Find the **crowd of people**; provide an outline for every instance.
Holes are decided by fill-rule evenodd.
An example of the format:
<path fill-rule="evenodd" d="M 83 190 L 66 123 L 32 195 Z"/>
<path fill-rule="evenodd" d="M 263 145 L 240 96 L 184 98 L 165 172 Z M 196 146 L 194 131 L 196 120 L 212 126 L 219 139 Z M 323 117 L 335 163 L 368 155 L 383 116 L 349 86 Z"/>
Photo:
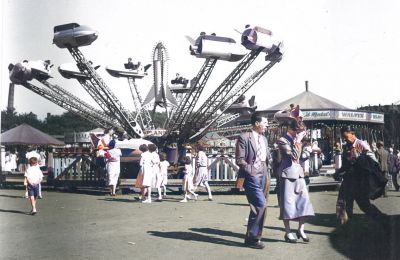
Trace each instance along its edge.
<path fill-rule="evenodd" d="M 289 243 L 295 243 L 300 239 L 305 243 L 311 242 L 305 230 L 306 219 L 315 215 L 308 191 L 308 177 L 312 174 L 310 165 L 318 162 L 311 162 L 310 154 L 320 152 L 318 146 L 309 142 L 306 138 L 306 129 L 299 106 L 291 108 L 279 118 L 280 123 L 286 126 L 287 132 L 278 139 L 271 150 L 264 134 L 268 126 L 268 120 L 256 112 L 251 116 L 252 130 L 239 136 L 236 145 L 236 163 L 239 167 L 237 178 L 237 187 L 244 189 L 250 208 L 247 229 L 244 242 L 246 246 L 260 250 L 265 247 L 261 240 L 265 223 L 271 176 L 270 167 L 277 178 L 276 190 L 284 229 L 284 240 Z M 376 221 L 384 223 L 387 216 L 370 202 L 379 197 L 387 197 L 387 189 L 391 187 L 396 191 L 400 190 L 397 178 L 400 168 L 400 153 L 391 147 L 386 151 L 383 142 L 378 142 L 376 147 L 356 137 L 355 130 L 350 126 L 341 128 L 341 136 L 345 143 L 337 142 L 334 146 L 333 160 L 335 167 L 334 179 L 341 181 L 336 207 L 337 218 L 342 224 L 352 219 L 354 200 L 367 216 Z M 157 190 L 157 202 L 166 198 L 167 192 L 169 163 L 165 153 L 159 153 L 156 144 L 140 145 L 141 156 L 140 161 L 140 169 L 136 179 L 135 187 L 141 190 L 138 198 L 143 203 L 152 203 L 152 191 Z M 205 147 L 199 144 L 194 155 L 190 152 L 180 158 L 178 164 L 178 175 L 182 180 L 182 203 L 198 199 L 197 189 L 203 188 L 207 191 L 209 201 L 213 200 L 211 189 L 208 182 L 209 170 L 208 159 L 204 151 Z M 97 155 L 105 164 L 111 196 L 115 196 L 120 172 L 120 159 L 123 153 L 116 145 L 112 128 L 99 140 L 97 147 Z M 41 197 L 40 183 L 43 177 L 40 166 L 44 157 L 34 149 L 30 149 L 24 156 L 29 163 L 25 170 L 26 196 L 29 200 L 32 208 L 31 215 L 37 214 L 36 199 Z M 293 231 L 290 224 L 294 221 L 298 223 L 298 227 Z"/>
<path fill-rule="evenodd" d="M 6 150 L 4 156 L 4 158 L 2 158 L 2 171 L 11 173 L 20 172 L 25 172 L 29 165 L 27 154 L 32 151 L 36 151 L 39 155 L 39 166 L 41 167 L 45 167 L 47 157 L 45 149 L 38 149 L 34 146 L 30 146 L 26 149 L 17 149 L 19 150 L 14 149 Z"/>
<path fill-rule="evenodd" d="M 237 140 L 236 149 L 236 162 L 239 167 L 237 186 L 244 188 L 250 207 L 247 229 L 244 242 L 246 246 L 257 249 L 263 249 L 264 245 L 261 241 L 265 218 L 269 192 L 270 172 L 266 169 L 271 168 L 277 179 L 276 189 L 280 211 L 280 218 L 283 222 L 285 232 L 284 236 L 285 242 L 296 243 L 299 238 L 304 242 L 311 242 L 305 231 L 306 219 L 315 215 L 308 191 L 308 176 L 312 174 L 310 164 L 318 164 L 309 155 L 313 153 L 317 154 L 321 152 L 316 143 L 310 144 L 306 138 L 306 130 L 299 107 L 291 106 L 288 110 L 279 112 L 274 116 L 280 124 L 286 126 L 287 132 L 276 141 L 273 149 L 269 150 L 267 140 L 264 135 L 268 123 L 267 119 L 256 112 L 251 116 L 252 131 L 241 135 Z M 353 204 L 355 200 L 362 211 L 373 220 L 383 224 L 388 223 L 387 216 L 370 202 L 374 199 L 387 196 L 388 182 L 397 192 L 400 188 L 397 179 L 400 167 L 399 153 L 394 152 L 393 146 L 386 151 L 382 142 L 378 142 L 376 149 L 371 149 L 367 142 L 357 138 L 354 129 L 350 126 L 341 128 L 341 136 L 345 143 L 337 142 L 334 147 L 333 159 L 335 167 L 334 179 L 341 181 L 336 208 L 338 220 L 342 225 L 353 218 Z M 290 224 L 291 220 L 298 222 L 298 228 L 293 233 Z"/>
<path fill-rule="evenodd" d="M 150 144 L 142 144 L 138 147 L 141 152 L 140 164 L 140 169 L 135 182 L 135 187 L 141 190 L 138 198 L 143 203 L 152 203 L 152 198 L 151 194 L 153 189 L 157 190 L 157 201 L 161 201 L 167 196 L 168 170 L 170 164 L 167 160 L 167 155 L 164 153 L 159 153 L 156 145 L 152 143 Z M 208 200 L 212 201 L 212 193 L 208 181 L 208 160 L 202 145 L 197 145 L 197 154 L 195 158 L 195 164 L 193 168 L 193 157 L 192 153 L 188 153 L 179 160 L 178 167 L 178 174 L 182 179 L 182 183 L 183 199 L 179 202 L 186 202 L 192 199 L 197 201 L 198 194 L 194 192 L 204 186 L 208 194 Z M 110 188 L 110 195 L 115 196 L 116 188 L 120 172 L 120 158 L 122 154 L 120 149 L 116 147 L 114 133 L 114 129 L 107 129 L 104 136 L 98 141 L 97 150 L 97 158 L 104 162 Z"/>

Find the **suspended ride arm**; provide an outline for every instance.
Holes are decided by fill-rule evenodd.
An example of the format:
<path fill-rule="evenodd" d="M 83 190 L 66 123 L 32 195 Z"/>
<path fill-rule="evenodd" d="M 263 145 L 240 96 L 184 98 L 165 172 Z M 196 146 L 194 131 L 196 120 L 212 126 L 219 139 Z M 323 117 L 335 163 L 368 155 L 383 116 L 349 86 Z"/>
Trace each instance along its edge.
<path fill-rule="evenodd" d="M 35 93 L 41 96 L 72 113 L 76 114 L 100 127 L 105 128 L 111 127 L 115 126 L 115 122 L 104 117 L 96 113 L 86 107 L 80 103 L 75 100 L 54 92 L 54 91 L 39 87 L 27 82 L 21 83 L 21 85 Z"/>
<path fill-rule="evenodd" d="M 92 96 L 95 100 L 102 99 L 102 104 L 108 109 L 104 111 L 112 113 L 116 117 L 118 121 L 128 134 L 132 137 L 143 137 L 143 132 L 140 126 L 136 121 L 133 115 L 127 111 L 111 90 L 105 83 L 92 66 L 91 63 L 86 60 L 84 56 L 77 47 L 68 47 L 69 51 L 75 60 L 80 71 L 89 77 L 86 83 L 90 83 L 92 87 L 90 94 L 92 95 L 96 93 L 96 96 Z"/>
<path fill-rule="evenodd" d="M 277 63 L 281 61 L 282 55 L 279 50 L 266 56 L 266 60 L 271 61 L 263 68 L 255 72 L 248 78 L 238 87 L 229 94 L 222 98 L 219 102 L 220 106 L 214 108 L 214 114 L 210 114 L 209 119 L 212 115 L 212 119 L 206 121 L 206 118 L 202 118 L 194 123 L 197 127 L 191 129 L 202 129 L 189 138 L 193 140 L 201 138 L 207 131 L 211 127 L 212 127 L 222 114 L 246 92 L 263 76 Z M 201 128 L 204 125 L 206 127 Z"/>
<path fill-rule="evenodd" d="M 51 84 L 51 83 L 45 80 L 41 80 L 40 82 L 51 90 L 55 93 L 66 98 L 67 98 L 72 101 L 76 104 L 80 104 L 81 106 L 86 108 L 87 111 L 92 111 L 92 114 L 98 116 L 96 117 L 101 117 L 106 118 L 104 119 L 111 122 L 114 121 L 114 120 L 102 111 L 99 110 L 79 98 L 66 90 L 63 88 L 55 84 Z"/>
<path fill-rule="evenodd" d="M 237 82 L 258 56 L 262 50 L 262 48 L 259 48 L 248 53 L 245 57 L 237 66 L 220 85 L 214 92 L 202 105 L 189 120 L 189 124 L 204 125 L 210 118 L 221 106 L 224 101 L 224 99 L 229 93 Z"/>
<path fill-rule="evenodd" d="M 226 124 L 240 117 L 241 114 L 239 113 L 232 114 L 230 113 L 228 114 L 226 114 L 218 118 L 218 120 L 216 122 L 216 126 L 217 128 L 221 127 Z"/>
<path fill-rule="evenodd" d="M 145 132 L 147 130 L 151 130 L 155 129 L 151 116 L 147 109 L 146 109 L 142 106 L 143 102 L 141 95 L 140 97 L 140 93 L 138 90 L 135 80 L 136 79 L 132 77 L 128 77 L 128 81 L 134 104 L 135 108 L 137 112 L 137 117 L 139 117 L 142 124 L 141 124 Z"/>
<path fill-rule="evenodd" d="M 215 58 L 207 58 L 201 68 L 196 77 L 196 82 L 191 87 L 190 92 L 186 94 L 173 112 L 170 120 L 169 120 L 167 129 L 168 133 L 179 129 L 186 121 L 196 105 L 199 98 L 215 66 L 217 59 Z"/>

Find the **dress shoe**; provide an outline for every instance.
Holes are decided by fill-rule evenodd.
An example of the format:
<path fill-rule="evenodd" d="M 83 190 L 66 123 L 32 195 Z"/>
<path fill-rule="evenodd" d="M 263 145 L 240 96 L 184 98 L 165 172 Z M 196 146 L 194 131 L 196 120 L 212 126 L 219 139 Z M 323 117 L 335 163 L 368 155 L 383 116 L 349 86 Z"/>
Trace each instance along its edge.
<path fill-rule="evenodd" d="M 306 236 L 303 237 L 301 234 L 302 233 L 298 230 L 297 229 L 296 234 L 297 238 L 300 239 L 300 237 L 303 241 L 304 242 L 310 242 L 310 239 Z"/>
<path fill-rule="evenodd" d="M 264 243 L 263 243 L 259 240 L 253 240 L 246 238 L 244 244 L 248 247 L 256 249 L 264 249 L 265 247 Z"/>
<path fill-rule="evenodd" d="M 290 238 L 288 234 L 285 234 L 284 238 L 286 242 L 293 243 L 297 243 L 297 239 L 295 238 Z M 291 232 L 290 234 L 292 234 Z"/>

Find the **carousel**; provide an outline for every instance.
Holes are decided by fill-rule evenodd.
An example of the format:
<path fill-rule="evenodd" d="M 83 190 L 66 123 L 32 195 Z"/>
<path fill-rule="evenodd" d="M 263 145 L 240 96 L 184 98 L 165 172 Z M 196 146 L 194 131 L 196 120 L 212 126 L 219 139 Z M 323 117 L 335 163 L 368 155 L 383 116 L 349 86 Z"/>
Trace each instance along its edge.
<path fill-rule="evenodd" d="M 357 137 L 361 139 L 366 140 L 371 144 L 375 143 L 379 140 L 383 140 L 384 120 L 384 114 L 379 112 L 359 110 L 351 109 L 335 102 L 320 96 L 308 90 L 308 83 L 306 80 L 305 91 L 295 96 L 265 110 L 260 112 L 266 115 L 270 121 L 274 122 L 274 114 L 279 111 L 288 109 L 291 104 L 299 105 L 303 115 L 303 120 L 307 127 L 307 136 L 311 143 L 316 142 L 324 156 L 324 164 L 330 164 L 332 158 L 333 150 L 335 143 L 342 143 L 340 129 L 344 126 L 350 125 L 355 128 Z M 269 129 L 268 136 L 270 143 L 274 143 L 286 130 L 283 126 Z"/>

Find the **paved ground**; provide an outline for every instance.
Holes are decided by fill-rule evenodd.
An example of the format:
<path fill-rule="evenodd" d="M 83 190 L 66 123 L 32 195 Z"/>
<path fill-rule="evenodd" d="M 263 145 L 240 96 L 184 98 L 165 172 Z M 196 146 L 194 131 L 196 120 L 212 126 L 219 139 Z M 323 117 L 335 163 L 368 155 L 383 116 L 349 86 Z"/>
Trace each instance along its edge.
<path fill-rule="evenodd" d="M 389 192 L 389 198 L 381 198 L 374 202 L 382 211 L 392 215 L 388 223 L 377 223 L 370 221 L 362 214 L 358 214 L 353 222 L 336 228 L 335 213 L 335 204 L 337 192 L 311 192 L 311 198 L 317 214 L 306 227 L 311 243 L 288 244 L 283 241 L 283 223 L 277 219 L 278 213 L 276 195 L 272 194 L 270 198 L 264 240 L 266 247 L 263 251 L 243 247 L 243 243 L 249 209 L 244 195 L 217 195 L 212 202 L 204 201 L 204 194 L 198 202 L 179 203 L 180 196 L 172 195 L 162 203 L 142 204 L 134 200 L 134 195 L 122 195 L 112 198 L 104 195 L 68 193 L 54 191 L 44 192 L 44 198 L 38 202 L 39 213 L 35 216 L 26 215 L 30 208 L 26 199 L 21 198 L 23 190 L 0 190 L 0 259 L 7 259 L 234 259 L 400 259 L 400 241 L 398 233 L 400 229 L 400 193 Z M 388 225 L 393 232 L 386 232 Z M 357 207 L 356 213 L 360 213 Z"/>

